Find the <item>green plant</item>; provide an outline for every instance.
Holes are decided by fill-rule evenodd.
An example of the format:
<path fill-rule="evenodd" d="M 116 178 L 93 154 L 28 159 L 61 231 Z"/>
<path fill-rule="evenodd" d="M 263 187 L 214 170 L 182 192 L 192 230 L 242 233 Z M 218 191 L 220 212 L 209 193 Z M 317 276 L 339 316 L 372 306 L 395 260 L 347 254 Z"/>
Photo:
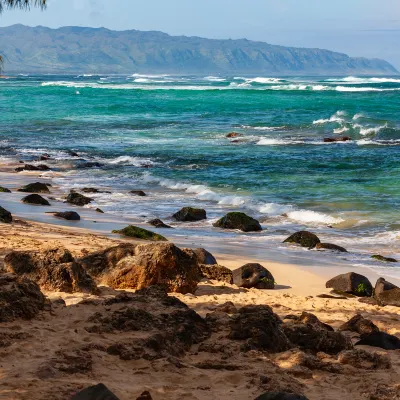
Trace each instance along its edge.
<path fill-rule="evenodd" d="M 367 292 L 367 288 L 365 284 L 364 283 L 360 283 L 357 287 L 355 291 L 357 292 L 355 293 L 362 294 L 366 294 Z"/>

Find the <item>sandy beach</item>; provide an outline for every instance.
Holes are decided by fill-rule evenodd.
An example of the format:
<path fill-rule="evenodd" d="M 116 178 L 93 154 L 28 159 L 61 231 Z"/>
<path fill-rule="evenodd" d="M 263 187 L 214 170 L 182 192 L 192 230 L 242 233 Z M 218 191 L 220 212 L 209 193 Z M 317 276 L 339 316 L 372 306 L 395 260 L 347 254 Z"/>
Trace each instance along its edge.
<path fill-rule="evenodd" d="M 319 351 L 313 354 L 295 347 L 279 353 L 253 349 L 247 352 L 240 351 L 236 342 L 226 340 L 226 319 L 236 315 L 238 309 L 247 306 L 269 306 L 283 321 L 288 314 L 298 316 L 305 312 L 314 314 L 320 321 L 337 329 L 355 315 L 360 314 L 371 321 L 383 332 L 400 337 L 400 316 L 398 307 L 361 303 L 357 297 L 341 299 L 323 298 L 317 296 L 331 293 L 324 285 L 329 278 L 348 271 L 338 265 L 306 265 L 304 261 L 297 264 L 273 261 L 265 257 L 252 257 L 230 243 L 197 244 L 190 238 L 182 238 L 174 243 L 180 247 L 205 247 L 213 253 L 219 264 L 233 270 L 247 263 L 260 263 L 272 273 L 276 282 L 275 290 L 246 289 L 224 282 L 207 279 L 201 281 L 193 294 L 170 293 L 207 320 L 215 323 L 206 342 L 195 343 L 180 354 L 161 357 L 117 357 L 104 349 L 123 340 L 140 339 L 144 334 L 140 330 L 114 332 L 88 329 L 88 321 L 95 321 L 94 314 L 114 312 L 118 305 L 109 301 L 122 292 L 100 284 L 96 294 L 55 292 L 41 289 L 52 304 L 29 321 L 21 320 L 0 323 L 4 339 L 1 343 L 0 399 L 67 399 L 80 390 L 97 383 L 103 383 L 121 400 L 136 399 L 144 391 L 148 389 L 153 399 L 236 399 L 241 400 L 254 399 L 266 391 L 283 391 L 305 395 L 309 399 L 393 400 L 400 398 L 400 350 L 388 350 L 367 346 L 356 346 L 357 350 L 377 355 L 373 362 L 362 360 L 358 362 L 344 361 L 345 357 Z M 79 223 L 57 219 L 51 214 L 45 214 L 44 207 L 19 204 L 23 193 L 15 192 L 16 187 L 38 180 L 52 182 L 47 177 L 38 179 L 38 173 L 16 174 L 4 168 L 0 178 L 0 185 L 9 187 L 13 193 L 1 193 L 0 205 L 13 213 L 13 224 L 0 224 L 0 245 L 1 267 L 5 256 L 12 251 L 29 251 L 40 252 L 50 248 L 67 248 L 75 259 L 124 243 L 144 243 L 109 233 L 116 227 L 125 226 L 130 220 L 122 219 L 116 222 L 114 216 L 97 213 L 89 208 L 71 207 L 83 217 Z M 379 276 L 368 269 L 354 270 L 369 278 L 373 285 Z M 66 205 L 59 201 L 52 201 L 51 211 L 66 210 Z M 52 197 L 60 197 L 56 187 L 52 187 Z M 354 332 L 350 335 L 353 344 L 358 340 Z M 225 312 L 227 301 L 232 309 Z M 102 307 L 103 302 L 114 305 Z M 390 279 L 397 286 L 400 282 Z"/>

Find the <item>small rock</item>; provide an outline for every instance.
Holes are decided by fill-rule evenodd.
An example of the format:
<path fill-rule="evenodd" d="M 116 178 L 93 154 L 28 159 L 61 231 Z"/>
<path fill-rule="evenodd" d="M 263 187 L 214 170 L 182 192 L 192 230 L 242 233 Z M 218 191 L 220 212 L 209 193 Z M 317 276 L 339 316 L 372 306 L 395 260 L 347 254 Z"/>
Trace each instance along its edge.
<path fill-rule="evenodd" d="M 136 400 L 152 400 L 152 396 L 151 395 L 148 391 L 144 391 Z"/>
<path fill-rule="evenodd" d="M 373 255 L 370 257 L 379 261 L 388 262 L 394 263 L 399 261 L 396 260 L 396 259 L 388 257 L 385 257 L 381 255 Z"/>
<path fill-rule="evenodd" d="M 297 244 L 303 247 L 311 248 L 315 248 L 320 241 L 320 239 L 314 234 L 310 232 L 306 231 L 300 231 L 295 233 L 289 237 L 283 242 L 286 243 L 292 243 Z"/>
<path fill-rule="evenodd" d="M 99 213 L 103 213 L 105 212 L 100 209 L 101 208 L 96 208 L 96 210 L 95 211 Z"/>
<path fill-rule="evenodd" d="M 375 297 L 379 298 L 379 295 L 385 291 L 386 291 L 398 288 L 397 286 L 387 281 L 383 278 L 379 278 L 376 283 L 375 286 L 374 293 Z"/>
<path fill-rule="evenodd" d="M 200 209 L 191 207 L 185 207 L 178 211 L 177 213 L 173 214 L 173 219 L 174 217 L 177 221 L 186 222 L 193 222 L 202 220 L 207 219 L 206 212 L 204 209 Z"/>
<path fill-rule="evenodd" d="M 387 354 L 381 353 L 371 353 L 361 349 L 353 349 L 351 350 L 342 351 L 338 356 L 338 360 L 341 364 L 345 364 L 350 365 L 358 369 L 374 370 L 379 369 L 391 369 L 391 363 L 390 359 Z"/>
<path fill-rule="evenodd" d="M 66 202 L 72 204 L 79 206 L 83 206 L 89 204 L 94 199 L 85 196 L 76 192 L 71 192 L 67 197 Z"/>
<path fill-rule="evenodd" d="M 77 221 L 81 219 L 79 214 L 75 212 L 71 211 L 66 211 L 68 212 L 58 212 L 54 213 L 54 216 L 58 218 L 64 219 L 66 220 Z"/>
<path fill-rule="evenodd" d="M 323 141 L 327 143 L 338 142 L 342 142 L 349 141 L 353 140 L 350 137 L 346 136 L 341 136 L 343 137 L 331 138 L 324 138 L 324 140 Z"/>
<path fill-rule="evenodd" d="M 362 315 L 358 314 L 353 317 L 347 322 L 341 325 L 338 330 L 341 331 L 349 331 L 356 332 L 360 334 L 366 334 L 374 332 L 379 332 L 379 328 L 371 321 L 367 319 L 365 319 Z"/>
<path fill-rule="evenodd" d="M 1 187 L 0 185 L 0 193 L 11 193 L 11 190 L 7 189 L 9 188 Z"/>
<path fill-rule="evenodd" d="M 34 182 L 36 183 L 31 183 L 24 186 L 17 190 L 21 192 L 36 193 L 50 193 L 50 192 L 47 185 L 44 183 L 38 182 Z"/>
<path fill-rule="evenodd" d="M 50 203 L 44 198 L 38 194 L 31 194 L 21 199 L 21 201 L 26 204 L 30 204 L 46 206 L 50 206 Z"/>
<path fill-rule="evenodd" d="M 66 153 L 73 157 L 79 157 L 79 154 L 74 151 L 70 150 L 67 150 Z"/>
<path fill-rule="evenodd" d="M 235 132 L 231 132 L 227 134 L 226 137 L 228 138 L 232 138 L 244 136 L 242 134 Z"/>
<path fill-rule="evenodd" d="M 157 228 L 171 228 L 172 230 L 172 227 L 164 223 L 162 220 L 158 219 L 151 219 L 153 220 L 149 220 L 147 223 Z"/>
<path fill-rule="evenodd" d="M 340 252 L 346 252 L 348 251 L 344 248 L 340 246 L 334 244 L 326 243 L 317 243 L 315 247 L 318 250 L 330 250 Z"/>
<path fill-rule="evenodd" d="M 262 228 L 259 222 L 255 219 L 249 216 L 244 213 L 238 212 L 230 212 L 213 224 L 214 227 L 225 229 L 236 229 L 240 230 L 244 232 L 255 232 L 262 231 Z"/>
<path fill-rule="evenodd" d="M 384 305 L 387 306 L 387 305 L 400 307 L 400 288 L 394 288 L 394 289 L 383 291 L 385 292 L 380 293 L 379 297 L 378 298 L 379 302 Z"/>
<path fill-rule="evenodd" d="M 131 190 L 129 193 L 137 196 L 144 197 L 146 196 L 146 193 L 144 191 L 140 190 Z"/>
<path fill-rule="evenodd" d="M 335 296 L 327 294 L 320 294 L 315 297 L 329 299 L 343 300 L 347 300 L 348 298 L 349 297 L 341 296 Z"/>
<path fill-rule="evenodd" d="M 12 214 L 7 210 L 0 206 L 0 222 L 7 223 L 11 223 L 13 219 L 12 216 Z"/>
<path fill-rule="evenodd" d="M 216 258 L 209 252 L 203 248 L 194 248 L 196 249 L 192 249 L 192 250 L 196 257 L 199 264 L 211 265 L 215 265 L 218 264 Z"/>
<path fill-rule="evenodd" d="M 275 289 L 275 282 L 274 278 L 270 272 L 265 268 L 261 265 L 256 263 L 249 263 L 233 271 L 232 270 L 233 282 L 234 284 L 240 287 L 248 288 L 267 289 Z"/>
<path fill-rule="evenodd" d="M 369 280 L 365 276 L 352 272 L 347 273 L 339 275 L 329 280 L 326 284 L 326 288 L 332 288 L 337 291 L 349 293 L 359 297 L 371 297 L 373 290 L 372 286 Z"/>
<path fill-rule="evenodd" d="M 82 162 L 84 163 L 79 163 L 77 166 L 78 169 L 95 168 L 100 168 L 104 166 L 105 165 L 98 162 Z"/>
<path fill-rule="evenodd" d="M 120 230 L 113 230 L 112 233 L 115 233 L 130 237 L 146 240 L 159 241 L 167 241 L 167 239 L 163 236 L 145 229 L 131 225 L 127 226 L 127 227 Z"/>

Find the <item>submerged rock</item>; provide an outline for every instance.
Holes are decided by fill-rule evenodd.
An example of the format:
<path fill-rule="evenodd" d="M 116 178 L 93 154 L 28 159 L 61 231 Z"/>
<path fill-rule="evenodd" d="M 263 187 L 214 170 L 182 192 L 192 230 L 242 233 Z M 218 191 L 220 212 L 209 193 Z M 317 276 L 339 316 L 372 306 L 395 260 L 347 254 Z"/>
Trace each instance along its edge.
<path fill-rule="evenodd" d="M 140 190 L 131 190 L 129 193 L 137 196 L 144 197 L 146 196 L 146 193 L 144 191 Z"/>
<path fill-rule="evenodd" d="M 108 194 L 112 193 L 110 191 L 106 191 L 95 188 L 89 187 L 85 187 L 81 189 L 82 192 L 87 193 L 104 193 Z"/>
<path fill-rule="evenodd" d="M 21 199 L 21 201 L 26 204 L 30 204 L 46 206 L 50 206 L 50 203 L 44 198 L 38 194 L 31 194 Z"/>
<path fill-rule="evenodd" d="M 11 190 L 7 189 L 9 188 L 1 187 L 0 185 L 0 193 L 11 193 Z"/>
<path fill-rule="evenodd" d="M 327 143 L 336 142 L 340 142 L 351 141 L 352 139 L 350 137 L 346 136 L 341 136 L 343 137 L 329 138 L 324 138 L 324 140 L 323 141 Z"/>
<path fill-rule="evenodd" d="M 370 257 L 379 261 L 388 262 L 394 263 L 399 261 L 396 260 L 396 259 L 388 257 L 385 257 L 381 255 L 373 255 Z"/>
<path fill-rule="evenodd" d="M 243 136 L 242 134 L 235 132 L 231 132 L 227 134 L 226 137 L 229 138 L 234 138 Z"/>
<path fill-rule="evenodd" d="M 75 192 L 71 192 L 67 197 L 66 202 L 72 204 L 79 206 L 83 206 L 88 204 L 94 200 L 79 193 Z"/>
<path fill-rule="evenodd" d="M 315 247 L 318 250 L 330 250 L 340 252 L 346 252 L 348 251 L 344 248 L 340 246 L 334 244 L 328 243 L 317 243 Z"/>
<path fill-rule="evenodd" d="M 36 183 L 31 183 L 24 186 L 19 189 L 17 190 L 21 192 L 36 193 L 50 193 L 50 191 L 47 184 L 39 182 L 34 182 Z"/>
<path fill-rule="evenodd" d="M 186 222 L 193 222 L 203 220 L 207 218 L 205 210 L 191 207 L 184 207 L 179 211 L 174 214 L 173 213 L 173 218 L 177 220 L 177 221 Z"/>
<path fill-rule="evenodd" d="M 151 219 L 153 220 L 149 220 L 147 223 L 157 228 L 167 228 L 165 229 L 171 228 L 172 230 L 172 227 L 164 223 L 162 220 L 158 219 Z"/>
<path fill-rule="evenodd" d="M 255 219 L 249 216 L 244 213 L 238 212 L 230 212 L 213 224 L 214 228 L 215 227 L 226 229 L 236 229 L 240 230 L 244 232 L 253 232 L 262 231 L 262 228 L 259 222 Z"/>
<path fill-rule="evenodd" d="M 143 228 L 138 227 L 131 225 L 128 226 L 120 230 L 113 230 L 112 233 L 115 233 L 130 237 L 131 237 L 144 240 L 159 241 L 167 241 L 167 239 L 163 236 Z"/>
<path fill-rule="evenodd" d="M 372 286 L 369 280 L 365 276 L 352 272 L 347 273 L 339 275 L 329 280 L 326 284 L 326 288 L 332 288 L 337 291 L 342 292 L 349 293 L 359 297 L 371 297 L 373 290 Z"/>
<path fill-rule="evenodd" d="M 233 278 L 233 282 L 236 286 L 247 288 L 268 289 L 275 289 L 275 280 L 272 274 L 265 268 L 261 265 L 256 263 L 249 263 L 233 271 L 232 272 Z"/>
<path fill-rule="evenodd" d="M 45 297 L 40 290 L 39 286 L 30 280 L 13 274 L 2 274 L 0 277 L 0 322 L 10 322 L 20 318 L 25 319 L 32 319 L 45 307 Z"/>
<path fill-rule="evenodd" d="M 0 222 L 7 223 L 11 223 L 13 219 L 12 216 L 12 214 L 7 210 L 0 206 Z"/>
<path fill-rule="evenodd" d="M 68 211 L 64 212 L 58 212 L 54 213 L 54 215 L 55 217 L 67 220 L 77 221 L 81 219 L 79 214 L 73 211 Z"/>
<path fill-rule="evenodd" d="M 299 231 L 290 236 L 285 240 L 284 239 L 284 243 L 290 243 L 297 244 L 303 247 L 311 248 L 315 248 L 320 241 L 320 239 L 314 234 L 310 232 L 306 231 Z"/>
<path fill-rule="evenodd" d="M 95 208 L 97 209 L 95 211 L 99 213 L 104 213 L 104 211 L 99 208 Z"/>

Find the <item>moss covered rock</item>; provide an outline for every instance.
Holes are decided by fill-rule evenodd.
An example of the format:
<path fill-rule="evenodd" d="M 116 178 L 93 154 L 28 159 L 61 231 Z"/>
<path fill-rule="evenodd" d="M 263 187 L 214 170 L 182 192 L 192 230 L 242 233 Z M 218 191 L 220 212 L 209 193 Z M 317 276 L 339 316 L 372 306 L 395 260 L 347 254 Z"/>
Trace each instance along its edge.
<path fill-rule="evenodd" d="M 316 249 L 319 250 L 329 250 L 339 252 L 346 252 L 348 251 L 344 248 L 340 246 L 334 244 L 328 243 L 317 243 L 316 245 Z"/>
<path fill-rule="evenodd" d="M 295 233 L 289 237 L 283 242 L 286 243 L 290 243 L 297 244 L 303 247 L 314 248 L 320 243 L 320 239 L 314 234 L 310 232 L 306 231 L 300 231 Z"/>
<path fill-rule="evenodd" d="M 386 257 L 381 255 L 373 255 L 370 257 L 379 261 L 388 262 L 399 262 L 395 259 L 390 257 Z"/>
<path fill-rule="evenodd" d="M 7 189 L 9 188 L 1 187 L 0 185 L 0 193 L 11 193 L 11 190 Z"/>
<path fill-rule="evenodd" d="M 236 229 L 240 230 L 244 232 L 261 231 L 262 229 L 260 222 L 255 219 L 249 216 L 244 213 L 238 212 L 230 212 L 213 224 L 214 228 L 215 227 L 226 229 Z"/>
<path fill-rule="evenodd" d="M 158 241 L 167 241 L 167 239 L 163 236 L 148 230 L 138 227 L 131 225 L 127 226 L 127 227 L 120 230 L 113 230 L 112 233 L 117 233 L 126 236 L 145 240 Z"/>

